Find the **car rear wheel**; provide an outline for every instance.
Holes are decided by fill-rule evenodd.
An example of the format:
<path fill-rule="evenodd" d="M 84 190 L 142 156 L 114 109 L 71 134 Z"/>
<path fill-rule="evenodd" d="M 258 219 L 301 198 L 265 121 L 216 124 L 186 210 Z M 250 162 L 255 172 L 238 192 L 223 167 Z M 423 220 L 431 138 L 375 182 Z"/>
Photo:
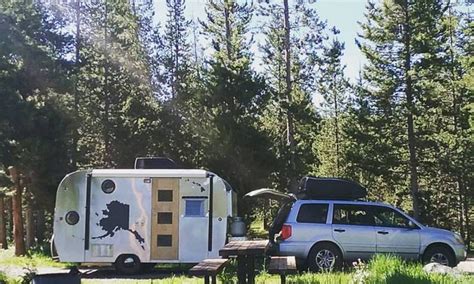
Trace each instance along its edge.
<path fill-rule="evenodd" d="M 135 274 L 139 273 L 142 267 L 141 263 L 139 259 L 136 255 L 128 254 L 124 255 L 120 255 L 117 259 L 115 263 L 115 268 L 119 273 L 129 275 Z"/>
<path fill-rule="evenodd" d="M 322 244 L 317 244 L 312 248 L 308 257 L 308 267 L 312 272 L 326 271 L 339 270 L 342 266 L 342 256 L 338 248 L 334 244 L 328 243 L 320 243 Z"/>
<path fill-rule="evenodd" d="M 423 262 L 424 264 L 431 263 L 437 263 L 448 266 L 453 267 L 456 265 L 455 260 L 455 258 L 452 252 L 447 248 L 443 246 L 433 246 L 435 247 L 431 247 L 426 250 L 423 256 Z"/>

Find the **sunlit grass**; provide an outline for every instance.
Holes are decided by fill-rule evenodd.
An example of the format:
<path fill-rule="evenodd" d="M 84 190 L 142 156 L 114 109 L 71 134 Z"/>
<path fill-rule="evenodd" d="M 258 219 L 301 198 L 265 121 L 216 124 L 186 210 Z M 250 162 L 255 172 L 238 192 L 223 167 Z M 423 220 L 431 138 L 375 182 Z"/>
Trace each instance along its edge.
<path fill-rule="evenodd" d="M 437 274 L 431 274 L 424 272 L 422 264 L 415 262 L 406 262 L 397 257 L 386 255 L 377 255 L 372 260 L 367 263 L 359 263 L 355 268 L 351 268 L 343 272 L 313 273 L 304 273 L 297 275 L 287 276 L 287 283 L 356 284 L 394 284 L 399 283 L 406 284 L 417 283 L 426 284 L 430 283 L 439 284 L 463 284 L 474 283 L 474 275 L 463 275 L 453 276 Z M 7 266 L 11 266 L 23 268 L 56 267 L 63 268 L 71 264 L 55 262 L 50 257 L 40 253 L 31 253 L 29 256 L 19 257 L 14 256 L 13 248 L 8 250 L 0 250 L 0 268 Z M 115 284 L 130 283 L 154 283 L 173 284 L 178 283 L 191 284 L 204 283 L 203 279 L 184 275 L 173 275 L 163 279 L 82 279 L 82 283 L 110 283 L 112 280 Z M 237 283 L 236 270 L 236 264 L 234 260 L 218 277 L 220 283 Z M 256 283 L 272 284 L 273 283 L 280 283 L 280 277 L 276 275 L 271 275 L 263 270 L 256 276 Z M 21 277 L 15 279 L 9 278 L 0 271 L 0 283 L 20 283 Z M 156 270 L 172 270 L 177 269 L 182 270 L 183 266 L 171 265 L 157 265 Z M 263 267 L 261 262 L 257 267 Z"/>
<path fill-rule="evenodd" d="M 30 267 L 58 267 L 60 268 L 67 267 L 71 264 L 66 263 L 62 263 L 54 261 L 51 257 L 39 252 L 31 251 L 25 256 L 15 256 L 13 246 L 7 250 L 0 250 L 0 266 L 7 266 Z"/>

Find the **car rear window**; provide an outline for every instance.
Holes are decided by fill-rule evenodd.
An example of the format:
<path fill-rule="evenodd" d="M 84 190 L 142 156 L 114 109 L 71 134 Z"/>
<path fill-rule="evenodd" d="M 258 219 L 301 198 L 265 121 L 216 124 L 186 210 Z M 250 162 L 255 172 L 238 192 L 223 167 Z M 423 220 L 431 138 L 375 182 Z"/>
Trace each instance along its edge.
<path fill-rule="evenodd" d="M 303 204 L 300 208 L 297 218 L 297 222 L 302 223 L 319 223 L 323 224 L 326 223 L 328 210 L 328 204 Z"/>

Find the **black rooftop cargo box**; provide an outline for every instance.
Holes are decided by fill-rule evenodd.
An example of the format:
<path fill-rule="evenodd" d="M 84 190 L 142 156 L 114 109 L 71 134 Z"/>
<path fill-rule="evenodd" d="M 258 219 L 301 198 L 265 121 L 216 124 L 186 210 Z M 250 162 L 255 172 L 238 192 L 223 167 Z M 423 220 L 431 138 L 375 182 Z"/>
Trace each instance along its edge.
<path fill-rule="evenodd" d="M 134 168 L 137 169 L 177 169 L 177 165 L 172 159 L 165 157 L 137 157 L 135 161 L 135 165 Z"/>
<path fill-rule="evenodd" d="M 298 199 L 313 199 L 336 200 L 353 200 L 362 199 L 367 196 L 367 189 L 354 181 L 337 178 L 327 178 L 306 176 L 300 182 L 297 194 L 296 195 Z"/>

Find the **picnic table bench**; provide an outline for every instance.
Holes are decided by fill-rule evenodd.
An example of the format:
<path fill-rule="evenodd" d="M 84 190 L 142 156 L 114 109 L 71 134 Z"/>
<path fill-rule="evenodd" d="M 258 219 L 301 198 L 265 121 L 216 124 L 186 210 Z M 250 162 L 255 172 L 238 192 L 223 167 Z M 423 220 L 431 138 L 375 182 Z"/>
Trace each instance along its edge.
<path fill-rule="evenodd" d="M 296 262 L 296 260 L 294 256 L 272 256 L 268 267 L 268 272 L 271 274 L 278 274 L 280 275 L 281 283 L 284 284 L 286 283 L 286 275 L 295 274 L 297 273 Z"/>
<path fill-rule="evenodd" d="M 196 265 L 189 270 L 190 275 L 199 277 L 204 276 L 204 280 L 205 284 L 209 284 L 210 282 L 209 276 L 210 277 L 212 277 L 212 283 L 218 284 L 217 283 L 216 275 L 224 268 L 228 261 L 228 259 L 206 259 Z"/>

